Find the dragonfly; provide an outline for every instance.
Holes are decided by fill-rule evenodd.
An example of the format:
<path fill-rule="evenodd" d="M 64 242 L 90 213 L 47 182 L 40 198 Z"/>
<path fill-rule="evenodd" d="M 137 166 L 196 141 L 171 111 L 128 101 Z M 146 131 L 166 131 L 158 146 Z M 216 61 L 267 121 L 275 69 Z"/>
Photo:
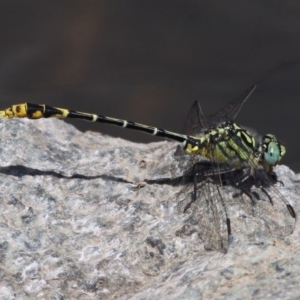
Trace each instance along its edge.
<path fill-rule="evenodd" d="M 189 112 L 184 129 L 188 136 L 199 137 L 206 137 L 202 140 L 205 144 L 199 157 L 197 151 L 188 151 L 191 157 L 184 169 L 183 181 L 186 187 L 178 193 L 183 196 L 184 212 L 192 211 L 187 223 L 189 226 L 184 226 L 182 231 L 186 233 L 193 232 L 195 226 L 190 226 L 196 224 L 201 229 L 199 235 L 204 242 L 206 250 L 219 250 L 226 253 L 229 246 L 229 241 L 232 231 L 231 220 L 227 208 L 235 203 L 238 210 L 243 206 L 241 217 L 251 219 L 257 199 L 261 198 L 270 202 L 274 206 L 273 198 L 277 200 L 277 208 L 282 218 L 280 226 L 272 218 L 276 219 L 276 213 L 267 210 L 261 215 L 257 213 L 262 219 L 267 231 L 276 232 L 281 225 L 284 234 L 291 234 L 294 230 L 296 214 L 291 204 L 274 186 L 278 183 L 283 184 L 277 178 L 274 168 L 280 161 L 286 152 L 285 146 L 279 142 L 273 134 L 266 134 L 263 138 L 234 122 L 244 103 L 256 89 L 255 84 L 236 99 L 214 114 L 206 118 L 203 113 L 200 104 L 196 101 Z M 234 202 L 228 201 L 228 191 L 235 197 Z M 245 201 L 245 195 L 250 202 Z M 191 194 L 190 200 L 186 195 Z M 241 227 L 239 222 L 236 227 Z M 251 190 L 254 185 L 255 191 Z M 240 202 L 245 203 L 240 206 Z"/>
<path fill-rule="evenodd" d="M 134 122 L 101 115 L 54 107 L 44 104 L 25 103 L 13 105 L 7 109 L 0 111 L 0 117 L 8 119 L 15 118 L 23 118 L 36 119 L 53 117 L 62 119 L 67 118 L 80 119 L 93 122 L 104 123 L 139 131 L 176 141 L 182 143 L 182 148 L 191 158 L 183 171 L 182 182 L 186 183 L 179 193 L 184 198 L 182 203 L 186 203 L 183 211 L 187 212 L 193 208 L 192 223 L 200 223 L 199 235 L 207 250 L 219 250 L 223 252 L 227 252 L 232 231 L 231 221 L 225 200 L 228 187 L 234 189 L 235 193 L 246 194 L 253 206 L 255 202 L 255 195 L 251 191 L 252 186 L 257 187 L 261 195 L 265 196 L 273 206 L 273 194 L 279 200 L 288 212 L 291 219 L 295 221 L 296 215 L 292 206 L 287 200 L 275 187 L 277 180 L 274 168 L 282 158 L 287 150 L 272 134 L 267 134 L 260 141 L 250 131 L 234 122 L 235 119 L 245 102 L 256 89 L 256 85 L 254 85 L 233 101 L 216 113 L 207 118 L 203 114 L 201 107 L 197 101 L 193 104 L 188 116 L 184 129 L 185 134 L 177 133 L 163 129 Z"/>

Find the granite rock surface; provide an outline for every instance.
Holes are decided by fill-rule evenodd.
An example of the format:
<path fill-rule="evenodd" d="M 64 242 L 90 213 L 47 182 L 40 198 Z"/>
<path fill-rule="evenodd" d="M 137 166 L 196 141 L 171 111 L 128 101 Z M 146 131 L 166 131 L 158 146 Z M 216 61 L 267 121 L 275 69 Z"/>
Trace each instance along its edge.
<path fill-rule="evenodd" d="M 227 200 L 228 213 L 232 221 L 232 236 L 227 254 L 216 251 L 206 251 L 203 242 L 199 237 L 200 227 L 189 234 L 182 234 L 194 212 L 193 208 L 184 213 L 180 209 L 177 195 L 182 187 L 162 183 L 144 184 L 145 179 L 156 179 L 173 176 L 175 143 L 163 142 L 148 144 L 139 144 L 93 132 L 83 133 L 62 121 L 53 119 L 31 120 L 0 120 L 1 135 L 0 194 L 1 211 L 0 228 L 0 299 L 242 299 L 287 299 L 299 297 L 300 267 L 300 233 L 297 219 L 292 235 L 285 232 L 285 222 L 291 222 L 281 210 L 275 215 L 277 200 L 272 207 L 268 201 L 258 201 L 249 214 L 247 199 L 242 203 L 229 196 Z M 278 166 L 275 171 L 283 184 L 278 189 L 293 206 L 299 216 L 298 177 L 286 166 Z M 282 229 L 282 234 L 271 229 L 274 224 Z"/>

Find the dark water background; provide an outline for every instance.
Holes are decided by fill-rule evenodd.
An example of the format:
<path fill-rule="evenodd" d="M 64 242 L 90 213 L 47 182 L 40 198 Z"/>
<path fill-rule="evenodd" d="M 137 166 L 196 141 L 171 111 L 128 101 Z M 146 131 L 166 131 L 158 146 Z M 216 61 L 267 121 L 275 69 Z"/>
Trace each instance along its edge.
<path fill-rule="evenodd" d="M 192 102 L 198 100 L 207 114 L 213 113 L 257 81 L 260 86 L 244 106 L 237 119 L 238 123 L 254 128 L 260 133 L 275 133 L 287 146 L 287 155 L 282 162 L 300 172 L 299 142 L 300 76 L 300 1 L 265 1 L 261 0 L 243 1 L 193 1 L 189 0 L 155 1 L 128 0 L 110 1 L 34 1 L 0 1 L 0 80 L 1 108 L 5 108 L 14 103 L 35 102 L 122 118 L 180 132 Z M 141 142 L 151 142 L 159 139 L 144 134 L 103 125 L 79 121 L 72 123 L 82 130 L 93 130 Z"/>

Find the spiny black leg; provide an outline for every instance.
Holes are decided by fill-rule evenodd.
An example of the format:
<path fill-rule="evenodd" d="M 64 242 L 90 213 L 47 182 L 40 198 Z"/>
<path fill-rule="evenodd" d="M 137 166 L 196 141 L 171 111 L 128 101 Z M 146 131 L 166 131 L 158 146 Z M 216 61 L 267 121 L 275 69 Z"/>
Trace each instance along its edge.
<path fill-rule="evenodd" d="M 292 218 L 296 219 L 296 214 L 292 206 L 288 204 L 287 203 L 287 208 L 289 212 L 292 217 Z"/>
<path fill-rule="evenodd" d="M 191 195 L 191 199 L 192 198 L 190 202 L 186 205 L 184 209 L 184 213 L 189 209 L 192 203 L 196 201 L 197 197 L 197 179 L 195 175 L 193 178 L 193 185 L 194 189 Z"/>
<path fill-rule="evenodd" d="M 229 237 L 231 234 L 231 227 L 230 220 L 231 219 L 227 218 L 227 229 Z"/>
<path fill-rule="evenodd" d="M 262 191 L 268 198 L 271 204 L 274 205 L 272 198 L 270 196 L 266 190 L 265 190 L 261 185 L 260 188 Z"/>

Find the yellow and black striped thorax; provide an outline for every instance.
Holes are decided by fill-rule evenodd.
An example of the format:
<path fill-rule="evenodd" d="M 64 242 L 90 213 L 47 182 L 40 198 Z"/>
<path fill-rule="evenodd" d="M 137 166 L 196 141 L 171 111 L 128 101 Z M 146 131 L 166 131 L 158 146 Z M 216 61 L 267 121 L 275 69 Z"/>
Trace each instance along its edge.
<path fill-rule="evenodd" d="M 238 124 L 231 122 L 226 122 L 217 127 L 206 130 L 203 136 L 195 137 L 189 137 L 185 146 L 186 153 L 200 155 L 219 162 L 227 162 L 236 166 L 240 166 L 245 162 L 252 161 L 252 164 L 259 164 L 261 153 L 261 148 L 252 135 L 245 129 L 241 128 Z"/>

